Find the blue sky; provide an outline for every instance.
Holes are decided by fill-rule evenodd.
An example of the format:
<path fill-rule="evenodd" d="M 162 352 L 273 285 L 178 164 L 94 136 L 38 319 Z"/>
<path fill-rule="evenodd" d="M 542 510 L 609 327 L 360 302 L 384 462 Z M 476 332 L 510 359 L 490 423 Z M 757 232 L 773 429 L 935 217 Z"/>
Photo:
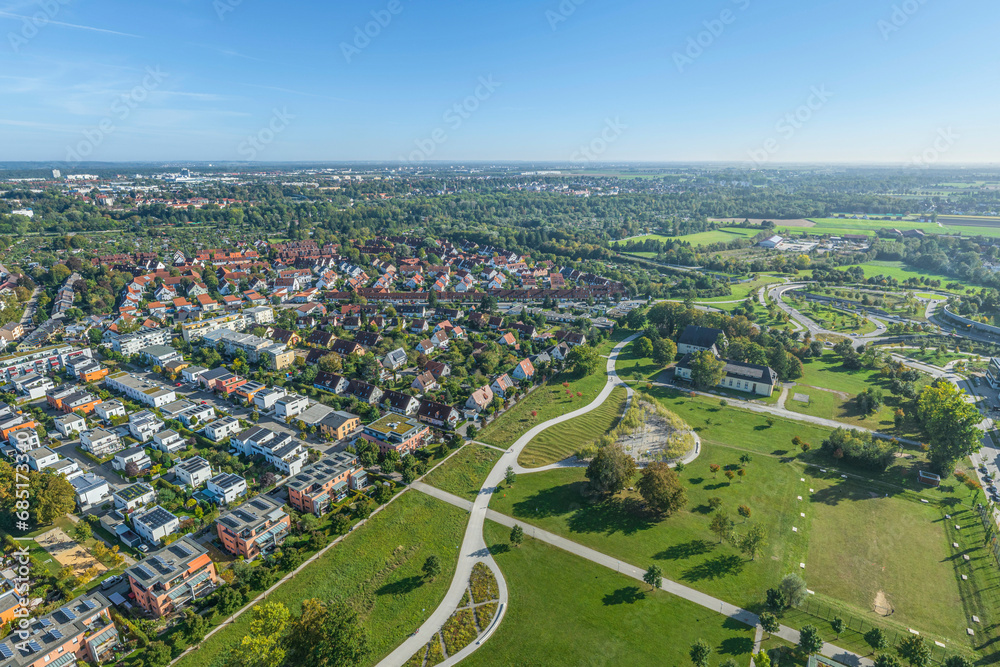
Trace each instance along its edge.
<path fill-rule="evenodd" d="M 468 1 L 354 0 L 350 2 L 264 2 L 260 0 L 60 1 L 0 0 L 0 160 L 93 160 L 449 160 L 863 162 L 900 163 L 921 155 L 941 163 L 1000 162 L 1000 134 L 997 130 L 1000 6 L 993 0 L 809 0 L 718 0 L 702 2 L 616 0 Z M 366 28 L 373 36 L 355 40 Z"/>

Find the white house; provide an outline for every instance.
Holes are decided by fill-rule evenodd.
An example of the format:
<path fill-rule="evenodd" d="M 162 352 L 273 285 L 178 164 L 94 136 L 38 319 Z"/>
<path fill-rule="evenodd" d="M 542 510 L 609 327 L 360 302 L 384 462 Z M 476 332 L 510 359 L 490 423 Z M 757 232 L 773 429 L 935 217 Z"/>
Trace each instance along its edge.
<path fill-rule="evenodd" d="M 98 428 L 81 434 L 81 446 L 87 451 L 99 458 L 106 456 L 120 450 L 122 446 L 118 436 L 111 432 Z"/>
<path fill-rule="evenodd" d="M 49 447 L 44 446 L 30 450 L 27 454 L 29 467 L 36 471 L 40 471 L 55 464 L 59 459 L 59 455 Z"/>
<path fill-rule="evenodd" d="M 407 356 L 405 350 L 402 348 L 398 348 L 390 352 L 384 357 L 382 363 L 384 368 L 393 371 L 406 366 L 407 362 Z"/>
<path fill-rule="evenodd" d="M 207 491 L 214 496 L 217 504 L 229 504 L 235 501 L 239 497 L 246 494 L 247 490 L 247 485 L 245 479 L 237 475 L 229 473 L 222 473 L 210 479 L 207 483 Z"/>
<path fill-rule="evenodd" d="M 60 432 L 63 436 L 68 437 L 81 433 L 87 428 L 85 419 L 74 413 L 70 413 L 54 420 L 56 430 Z"/>
<path fill-rule="evenodd" d="M 137 534 L 149 543 L 155 545 L 159 545 L 164 537 L 173 533 L 179 528 L 180 519 L 158 505 L 147 511 L 133 517 L 133 528 Z"/>
<path fill-rule="evenodd" d="M 309 403 L 309 399 L 302 396 L 290 395 L 278 399 L 274 404 L 276 417 L 282 419 L 293 417 L 305 411 L 308 407 Z"/>
<path fill-rule="evenodd" d="M 109 423 L 113 417 L 126 417 L 127 413 L 123 403 L 116 398 L 111 400 L 102 402 L 95 407 L 95 412 L 105 423 Z"/>
<path fill-rule="evenodd" d="M 285 397 L 287 393 L 283 388 L 277 387 L 273 387 L 257 392 L 254 397 L 254 406 L 260 411 L 265 411 L 270 409 L 281 399 Z"/>
<path fill-rule="evenodd" d="M 113 498 L 116 509 L 123 510 L 130 512 L 136 509 L 147 505 L 155 501 L 156 495 L 154 490 L 149 485 L 142 483 L 137 483 L 113 492 Z"/>
<path fill-rule="evenodd" d="M 116 453 L 112 462 L 112 468 L 123 473 L 129 463 L 135 463 L 140 471 L 149 468 L 152 463 L 149 457 L 142 446 L 138 446 Z"/>
<path fill-rule="evenodd" d="M 153 435 L 153 446 L 166 453 L 173 453 L 181 450 L 185 448 L 187 443 L 182 435 L 171 429 L 167 429 Z"/>
<path fill-rule="evenodd" d="M 218 442 L 229 436 L 238 432 L 241 430 L 239 420 L 231 416 L 227 416 L 212 422 L 204 428 L 205 435 L 214 442 Z"/>
<path fill-rule="evenodd" d="M 206 368 L 198 366 L 190 366 L 181 370 L 181 377 L 185 382 L 192 383 L 196 382 L 200 376 L 208 370 Z"/>
<path fill-rule="evenodd" d="M 110 494 L 110 487 L 107 481 L 94 473 L 89 472 L 69 480 L 75 491 L 76 501 L 81 510 L 97 504 L 103 501 Z"/>
<path fill-rule="evenodd" d="M 155 414 L 147 410 L 143 410 L 129 416 L 129 421 L 128 426 L 130 434 L 140 442 L 145 442 L 153 437 L 154 434 L 160 431 L 164 428 L 164 422 L 159 419 Z"/>
<path fill-rule="evenodd" d="M 177 464 L 173 469 L 176 476 L 182 483 L 193 488 L 197 488 L 208 481 L 212 476 L 211 466 L 205 459 L 199 456 L 195 456 L 187 459 Z"/>
<path fill-rule="evenodd" d="M 191 405 L 178 413 L 177 417 L 185 426 L 190 428 L 197 425 L 206 423 L 215 418 L 215 413 L 214 408 L 210 405 L 199 405 Z"/>

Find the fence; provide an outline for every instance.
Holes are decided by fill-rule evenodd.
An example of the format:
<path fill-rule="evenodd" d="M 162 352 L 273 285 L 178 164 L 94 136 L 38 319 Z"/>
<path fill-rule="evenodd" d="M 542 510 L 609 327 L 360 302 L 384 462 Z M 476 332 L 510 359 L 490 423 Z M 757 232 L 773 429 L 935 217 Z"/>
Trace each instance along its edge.
<path fill-rule="evenodd" d="M 992 552 L 999 567 L 1000 565 L 1000 538 L 997 533 L 997 527 L 990 508 L 982 504 L 978 504 L 977 509 L 985 530 L 985 542 Z"/>

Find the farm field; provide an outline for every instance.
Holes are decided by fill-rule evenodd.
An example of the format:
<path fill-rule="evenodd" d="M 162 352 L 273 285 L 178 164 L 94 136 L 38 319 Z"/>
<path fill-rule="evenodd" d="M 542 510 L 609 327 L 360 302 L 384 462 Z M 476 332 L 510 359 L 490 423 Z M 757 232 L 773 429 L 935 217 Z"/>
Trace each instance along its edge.
<path fill-rule="evenodd" d="M 602 405 L 589 413 L 551 427 L 536 436 L 532 440 L 522 451 L 517 461 L 524 467 L 539 467 L 560 461 L 572 456 L 583 447 L 594 442 L 614 427 L 623 412 L 626 399 L 626 390 L 617 386 Z"/>
<path fill-rule="evenodd" d="M 747 626 L 662 591 L 651 592 L 645 584 L 528 537 L 519 548 L 508 547 L 509 529 L 487 520 L 484 534 L 510 589 L 510 607 L 498 629 L 484 645 L 461 663 L 473 666 L 503 665 L 585 665 L 593 667 L 619 665 L 689 665 L 688 648 L 699 638 L 706 640 L 713 649 L 713 664 L 732 657 L 742 664 L 747 662 L 753 645 L 753 631 Z"/>
<path fill-rule="evenodd" d="M 426 476 L 424 482 L 448 492 L 462 497 L 473 498 L 478 494 L 486 477 L 501 455 L 500 451 L 492 448 L 469 443 L 447 461 Z"/>
<path fill-rule="evenodd" d="M 297 614 L 303 599 L 316 598 L 346 601 L 357 610 L 369 632 L 372 654 L 368 664 L 375 664 L 423 622 L 443 597 L 450 583 L 456 562 L 456 545 L 461 543 L 467 520 L 467 512 L 420 493 L 406 492 L 364 525 L 353 532 L 268 597 L 269 602 L 281 602 Z M 249 630 L 251 615 L 249 611 L 205 641 L 198 649 L 178 662 L 179 667 L 220 667 L 225 664 L 229 651 Z M 433 553 L 441 559 L 442 573 L 432 582 L 425 581 L 421 571 L 424 561 Z"/>
<path fill-rule="evenodd" d="M 652 234 L 631 238 L 626 240 L 638 242 L 649 240 L 657 240 L 666 242 L 673 241 L 685 241 L 696 247 L 728 242 L 741 238 L 751 238 L 763 231 L 758 228 L 747 228 L 731 227 L 674 237 L 657 234 Z M 626 241 L 615 241 L 613 245 L 624 245 Z"/>
<path fill-rule="evenodd" d="M 902 230 L 918 229 L 927 234 L 944 234 L 970 236 L 980 235 L 990 237 L 1000 236 L 1000 219 L 996 218 L 965 216 L 938 216 L 938 223 L 896 219 L 890 220 L 859 220 L 844 218 L 812 218 L 808 220 L 812 223 L 806 231 L 799 225 L 783 225 L 777 220 L 776 232 L 781 234 L 796 235 L 805 231 L 810 234 L 825 234 L 868 233 L 873 235 L 878 229 L 891 228 Z"/>

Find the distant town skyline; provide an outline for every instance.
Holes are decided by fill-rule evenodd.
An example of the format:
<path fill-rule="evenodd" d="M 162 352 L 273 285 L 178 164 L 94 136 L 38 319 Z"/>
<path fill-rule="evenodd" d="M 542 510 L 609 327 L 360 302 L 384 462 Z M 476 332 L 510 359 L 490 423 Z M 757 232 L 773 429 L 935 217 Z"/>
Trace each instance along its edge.
<path fill-rule="evenodd" d="M 424 162 L 528 161 L 576 165 L 616 162 L 727 162 L 760 167 L 791 163 L 907 164 L 918 167 L 999 162 L 1000 136 L 994 127 L 1000 94 L 988 77 L 1000 60 L 995 44 L 1000 7 L 982 0 L 951 4 L 927 0 L 814 2 L 727 0 L 707 4 L 601 0 L 515 1 L 495 4 L 377 0 L 343 6 L 304 2 L 277 7 L 238 0 L 211 0 L 138 6 L 116 0 L 93 4 L 12 0 L 1 3 L 0 161 L 45 161 L 67 169 L 87 161 Z"/>

